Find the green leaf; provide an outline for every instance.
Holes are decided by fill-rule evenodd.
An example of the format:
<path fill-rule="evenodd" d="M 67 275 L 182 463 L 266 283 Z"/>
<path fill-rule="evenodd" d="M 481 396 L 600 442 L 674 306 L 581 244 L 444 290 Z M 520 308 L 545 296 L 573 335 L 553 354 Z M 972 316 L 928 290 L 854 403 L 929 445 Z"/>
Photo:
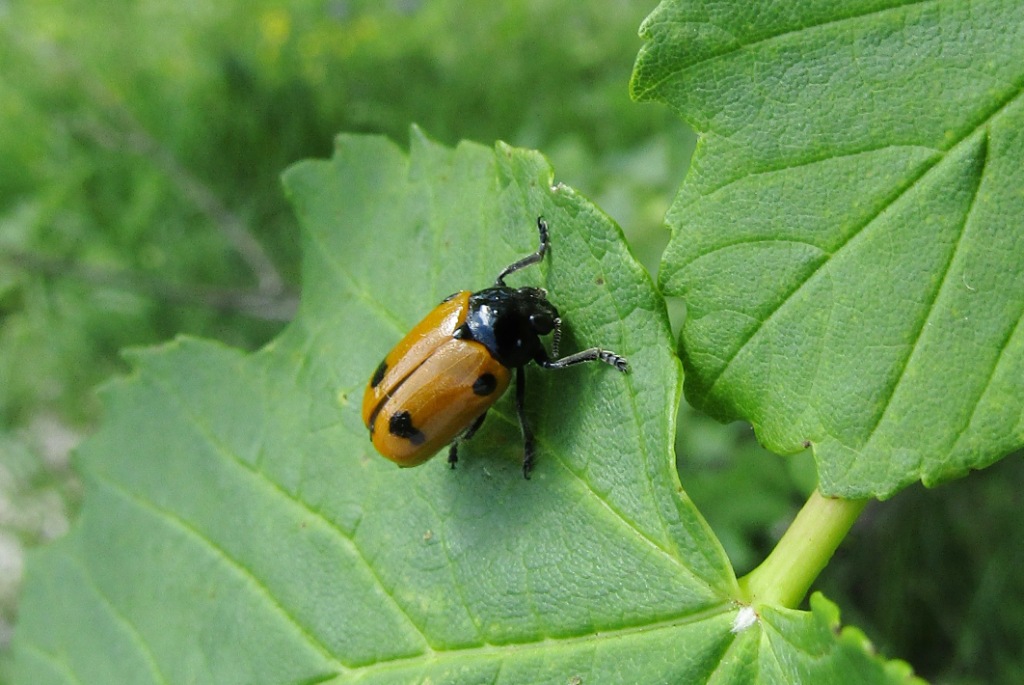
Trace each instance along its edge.
<path fill-rule="evenodd" d="M 671 451 L 680 380 L 663 304 L 611 221 L 569 188 L 551 185 L 551 172 L 541 155 L 500 145 L 494 151 L 470 143 L 446 150 L 415 132 L 409 156 L 382 138 L 342 136 L 333 160 L 300 163 L 284 177 L 303 226 L 305 263 L 303 299 L 298 317 L 280 337 L 255 355 L 188 338 L 130 355 L 135 371 L 104 390 L 108 420 L 77 456 L 87 496 L 72 534 L 32 556 L 14 647 L 15 683 L 422 683 L 796 682 L 789 674 L 828 672 L 851 660 L 855 682 L 900 682 L 862 647 L 855 654 L 814 613 L 782 612 L 772 638 L 757 622 L 739 634 L 731 632 L 740 610 L 736 580 L 720 547 L 677 483 Z M 404 471 L 373 453 L 358 412 L 363 387 L 382 355 L 433 305 L 457 288 L 488 286 L 502 266 L 535 248 L 535 216 L 544 214 L 553 232 L 550 262 L 509 279 L 546 287 L 569 325 L 564 350 L 597 343 L 628 355 L 633 369 L 625 377 L 604 366 L 528 372 L 528 408 L 541 448 L 532 481 L 520 476 L 521 440 L 509 398 L 504 398 L 452 472 L 441 459 Z M 810 636 L 814 649 L 786 647 L 788 633 Z"/>
<path fill-rule="evenodd" d="M 905 663 L 897 661 L 882 662 L 872 658 L 873 648 L 862 632 L 852 628 L 840 628 L 838 608 L 818 592 L 810 597 L 811 613 L 784 609 L 764 608 L 760 615 L 761 631 L 749 641 L 757 640 L 756 648 L 760 682 L 797 683 L 842 683 L 877 682 L 924 683 L 913 676 L 911 670 Z"/>
<path fill-rule="evenodd" d="M 681 336 L 688 400 L 716 417 L 749 419 L 766 447 L 783 454 L 814 446 L 822 492 L 847 497 L 888 496 L 917 479 L 931 485 L 985 466 L 1024 444 L 1024 240 L 1019 218 L 1024 214 L 1024 97 L 1024 15 L 1017 1 L 902 3 L 867 0 L 838 3 L 686 2 L 664 1 L 640 30 L 648 41 L 638 58 L 632 84 L 634 97 L 669 103 L 702 134 L 692 167 L 668 217 L 674 235 L 660 267 L 664 292 L 685 298 L 689 312 Z"/>

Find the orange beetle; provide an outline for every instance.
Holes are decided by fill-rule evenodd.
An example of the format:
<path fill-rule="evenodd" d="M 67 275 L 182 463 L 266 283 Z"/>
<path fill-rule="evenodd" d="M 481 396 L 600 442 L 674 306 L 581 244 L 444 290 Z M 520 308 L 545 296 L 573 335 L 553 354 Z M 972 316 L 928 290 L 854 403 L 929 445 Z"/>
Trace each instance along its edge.
<path fill-rule="evenodd" d="M 510 288 L 504 283 L 505 276 L 542 260 L 549 247 L 548 227 L 542 217 L 536 220 L 541 241 L 537 251 L 503 269 L 492 287 L 477 292 L 461 291 L 448 297 L 407 334 L 379 364 L 364 393 L 362 416 L 376 450 L 402 467 L 418 466 L 450 442 L 448 462 L 454 469 L 459 443 L 470 438 L 481 426 L 488 410 L 509 386 L 513 368 L 516 372 L 516 407 L 524 441 L 523 475 L 529 479 L 535 457 L 534 438 L 524 415 L 525 377 L 523 367 L 532 360 L 545 369 L 558 369 L 590 361 L 602 361 L 624 372 L 629 369 L 625 357 L 594 347 L 565 357 L 558 358 L 561 318 L 543 290 L 532 287 Z M 549 357 L 540 337 L 553 332 L 552 353 Z"/>

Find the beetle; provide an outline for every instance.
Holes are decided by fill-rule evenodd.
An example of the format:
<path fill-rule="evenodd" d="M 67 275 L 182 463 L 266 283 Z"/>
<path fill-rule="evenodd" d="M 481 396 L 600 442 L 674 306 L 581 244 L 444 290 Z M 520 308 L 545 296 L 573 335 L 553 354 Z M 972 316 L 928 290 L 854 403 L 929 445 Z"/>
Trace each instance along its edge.
<path fill-rule="evenodd" d="M 505 284 L 506 276 L 542 261 L 550 246 L 548 227 L 542 216 L 536 220 L 541 243 L 536 251 L 501 270 L 493 286 L 476 292 L 458 291 L 444 300 L 420 322 L 387 355 L 373 373 L 364 393 L 361 416 L 378 453 L 404 467 L 420 465 L 449 443 L 448 464 L 455 469 L 459 445 L 473 436 L 481 426 L 490 407 L 501 397 L 510 384 L 514 371 L 516 388 L 515 404 L 524 444 L 522 472 L 528 480 L 535 461 L 535 440 L 524 412 L 525 366 L 532 361 L 545 369 L 560 369 L 597 360 L 626 373 L 628 361 L 617 353 L 594 347 L 563 357 L 558 357 L 562 320 L 543 289 L 529 286 L 514 288 Z M 552 354 L 548 353 L 540 337 L 552 334 Z"/>

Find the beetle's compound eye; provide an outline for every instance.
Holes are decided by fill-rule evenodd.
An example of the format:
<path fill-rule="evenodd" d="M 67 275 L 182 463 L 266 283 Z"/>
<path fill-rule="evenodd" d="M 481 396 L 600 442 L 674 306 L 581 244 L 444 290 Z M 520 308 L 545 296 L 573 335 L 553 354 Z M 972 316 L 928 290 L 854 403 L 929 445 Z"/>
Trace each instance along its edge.
<path fill-rule="evenodd" d="M 545 335 L 551 332 L 554 328 L 554 318 L 546 313 L 534 313 L 529 316 L 531 328 L 540 335 Z"/>

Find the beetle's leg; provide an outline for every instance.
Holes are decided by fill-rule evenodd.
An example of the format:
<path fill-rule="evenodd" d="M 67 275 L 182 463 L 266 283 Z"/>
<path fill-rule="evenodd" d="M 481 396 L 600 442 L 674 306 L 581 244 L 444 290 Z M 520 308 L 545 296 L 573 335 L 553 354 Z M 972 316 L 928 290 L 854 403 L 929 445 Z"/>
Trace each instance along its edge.
<path fill-rule="evenodd" d="M 591 361 L 600 361 L 614 367 L 621 372 L 627 372 L 629 367 L 627 360 L 617 353 L 597 348 L 590 348 L 564 357 L 551 359 L 542 351 L 538 354 L 536 361 L 540 366 L 550 369 L 559 369 Z"/>
<path fill-rule="evenodd" d="M 453 470 L 458 460 L 457 449 L 459 444 L 468 440 L 476 433 L 483 423 L 488 412 L 484 411 L 470 426 L 464 433 L 456 438 L 451 444 L 448 457 L 448 463 Z"/>
<path fill-rule="evenodd" d="M 505 286 L 504 278 L 512 273 L 528 266 L 542 261 L 549 246 L 548 226 L 542 216 L 537 218 L 537 225 L 540 236 L 540 245 L 536 251 L 512 264 L 503 269 L 496 279 L 495 286 Z"/>
<path fill-rule="evenodd" d="M 484 411 L 471 425 L 462 436 L 461 440 L 466 441 L 473 437 L 482 425 L 487 415 L 487 411 Z"/>
<path fill-rule="evenodd" d="M 522 466 L 524 478 L 529 479 L 533 467 L 535 456 L 534 438 L 526 418 L 524 406 L 525 390 L 525 370 L 522 366 L 516 370 L 516 394 L 515 401 L 517 413 L 523 435 L 524 449 L 524 454 Z"/>

